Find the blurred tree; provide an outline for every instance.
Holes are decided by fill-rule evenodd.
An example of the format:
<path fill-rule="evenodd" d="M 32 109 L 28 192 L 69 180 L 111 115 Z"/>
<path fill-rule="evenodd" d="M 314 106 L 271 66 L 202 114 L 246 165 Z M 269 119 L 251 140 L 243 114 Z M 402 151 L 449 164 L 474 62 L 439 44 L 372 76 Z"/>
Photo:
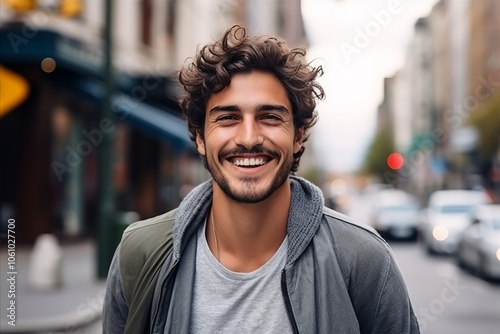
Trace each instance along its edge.
<path fill-rule="evenodd" d="M 380 128 L 375 135 L 370 145 L 369 149 L 362 166 L 361 174 L 376 176 L 379 180 L 385 180 L 385 173 L 391 170 L 390 169 L 387 164 L 387 157 L 396 150 L 395 149 L 393 134 L 390 126 L 385 126 L 387 127 Z"/>
<path fill-rule="evenodd" d="M 302 172 L 298 173 L 302 177 L 319 186 L 322 184 L 324 177 L 324 172 L 323 172 L 317 167 L 312 167 Z"/>
<path fill-rule="evenodd" d="M 483 104 L 474 112 L 470 116 L 467 123 L 469 124 L 477 129 L 479 134 L 479 145 L 478 150 L 482 159 L 487 160 L 492 160 L 495 156 L 499 149 L 500 144 L 499 140 L 500 128 L 500 94 L 497 94 L 488 100 Z"/>

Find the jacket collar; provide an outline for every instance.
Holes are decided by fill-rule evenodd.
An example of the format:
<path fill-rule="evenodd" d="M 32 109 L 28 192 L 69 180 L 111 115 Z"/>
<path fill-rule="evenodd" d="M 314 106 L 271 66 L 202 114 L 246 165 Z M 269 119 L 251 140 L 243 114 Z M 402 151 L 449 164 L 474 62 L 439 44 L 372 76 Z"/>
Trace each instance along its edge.
<path fill-rule="evenodd" d="M 292 263 L 299 257 L 311 240 L 316 232 L 321 221 L 324 200 L 320 189 L 308 181 L 302 178 L 294 176 L 290 176 L 291 192 L 291 203 L 288 221 L 288 246 L 287 265 Z M 180 258 L 180 254 L 190 237 L 205 220 L 212 202 L 212 179 L 201 184 L 192 190 L 184 199 L 180 205 L 176 215 L 173 236 L 174 243 L 173 254 L 175 258 Z"/>

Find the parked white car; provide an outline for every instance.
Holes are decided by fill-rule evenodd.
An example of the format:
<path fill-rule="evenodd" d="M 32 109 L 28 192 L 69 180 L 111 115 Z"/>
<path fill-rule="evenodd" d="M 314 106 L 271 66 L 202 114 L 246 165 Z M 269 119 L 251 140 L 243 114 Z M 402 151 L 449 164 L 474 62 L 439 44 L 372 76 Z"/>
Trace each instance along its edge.
<path fill-rule="evenodd" d="M 464 232 L 458 244 L 457 256 L 458 263 L 462 266 L 470 269 L 486 279 L 500 279 L 500 205 L 495 205 L 483 205 L 476 207 L 473 211 L 470 219 L 471 224 Z"/>
<path fill-rule="evenodd" d="M 452 254 L 456 251 L 458 242 L 464 231 L 470 224 L 469 216 L 471 209 L 478 205 L 491 203 L 491 200 L 485 192 L 474 190 L 440 190 L 432 193 L 429 198 L 428 207 L 421 213 L 421 224 L 419 227 L 419 238 L 428 252 L 429 253 L 445 253 Z"/>
<path fill-rule="evenodd" d="M 417 199 L 412 195 L 404 191 L 396 189 L 385 189 L 377 192 L 374 198 L 372 225 L 382 236 L 401 239 L 411 239 L 415 238 L 417 229 L 418 222 L 419 204 Z"/>

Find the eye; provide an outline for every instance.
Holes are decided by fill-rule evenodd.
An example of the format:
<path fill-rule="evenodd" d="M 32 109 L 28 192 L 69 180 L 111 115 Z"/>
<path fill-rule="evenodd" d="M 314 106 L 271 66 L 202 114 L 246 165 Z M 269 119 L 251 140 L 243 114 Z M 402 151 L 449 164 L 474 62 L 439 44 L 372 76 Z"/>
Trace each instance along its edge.
<path fill-rule="evenodd" d="M 220 115 L 216 120 L 216 122 L 229 122 L 237 120 L 237 117 L 231 114 Z"/>
<path fill-rule="evenodd" d="M 266 114 L 262 116 L 261 119 L 265 121 L 276 122 L 281 122 L 282 120 L 282 119 L 279 115 L 275 114 Z"/>

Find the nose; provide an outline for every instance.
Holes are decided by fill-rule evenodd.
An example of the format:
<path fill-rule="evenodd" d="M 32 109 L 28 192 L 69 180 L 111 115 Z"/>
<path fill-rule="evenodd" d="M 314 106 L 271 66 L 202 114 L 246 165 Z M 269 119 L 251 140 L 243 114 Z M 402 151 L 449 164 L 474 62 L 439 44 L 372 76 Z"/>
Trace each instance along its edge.
<path fill-rule="evenodd" d="M 250 149 L 251 148 L 258 144 L 262 144 L 264 140 L 263 139 L 263 135 L 260 127 L 256 120 L 252 118 L 245 118 L 241 123 L 236 132 L 235 139 L 234 137 L 235 144 L 243 146 Z"/>

